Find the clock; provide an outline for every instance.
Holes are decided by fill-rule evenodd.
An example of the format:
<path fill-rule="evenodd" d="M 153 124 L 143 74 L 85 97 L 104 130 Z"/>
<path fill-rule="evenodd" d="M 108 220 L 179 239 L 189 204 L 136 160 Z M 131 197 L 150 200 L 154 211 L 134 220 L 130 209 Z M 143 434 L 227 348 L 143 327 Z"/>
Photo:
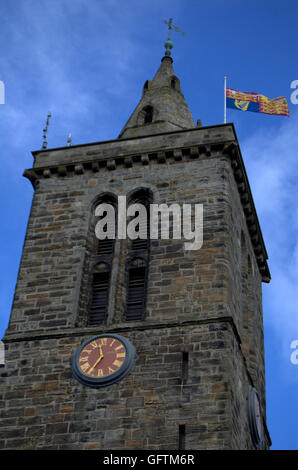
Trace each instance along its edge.
<path fill-rule="evenodd" d="M 259 396 L 256 389 L 250 386 L 249 385 L 248 394 L 248 417 L 250 429 L 251 434 L 253 443 L 256 448 L 260 448 L 264 441 L 264 430 L 263 419 L 261 411 Z"/>
<path fill-rule="evenodd" d="M 99 388 L 116 383 L 123 379 L 131 370 L 134 364 L 136 357 L 135 349 L 131 342 L 126 338 L 120 335 L 112 334 L 102 334 L 93 337 L 84 342 L 78 349 L 72 359 L 72 371 L 75 378 L 84 385 L 95 388 Z"/>

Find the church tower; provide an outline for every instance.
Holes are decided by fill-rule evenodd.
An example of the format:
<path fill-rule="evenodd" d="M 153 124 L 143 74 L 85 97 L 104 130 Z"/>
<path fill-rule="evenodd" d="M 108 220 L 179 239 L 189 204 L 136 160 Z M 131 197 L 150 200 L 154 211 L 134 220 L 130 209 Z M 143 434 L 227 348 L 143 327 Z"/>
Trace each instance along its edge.
<path fill-rule="evenodd" d="M 266 424 L 264 353 L 262 309 L 262 282 L 270 282 L 266 251 L 239 145 L 233 123 L 204 127 L 195 125 L 173 69 L 173 62 L 168 49 L 154 78 L 145 82 L 140 101 L 116 140 L 34 151 L 34 166 L 23 173 L 33 184 L 34 193 L 9 325 L 5 335 L 6 365 L 1 371 L 0 393 L 1 399 L 0 448 L 13 449 L 269 449 L 270 440 Z M 148 215 L 153 204 L 179 208 L 191 205 L 192 215 L 196 206 L 203 208 L 203 240 L 198 249 L 185 249 L 185 238 L 162 237 L 160 229 L 156 238 L 148 237 L 153 221 Z M 133 239 L 123 236 L 123 209 L 132 205 L 147 212 L 139 226 L 146 227 L 145 237 Z M 122 226 L 122 236 L 101 240 L 96 236 L 98 224 L 108 214 L 115 215 L 115 234 Z M 169 224 L 174 231 L 174 215 Z"/>

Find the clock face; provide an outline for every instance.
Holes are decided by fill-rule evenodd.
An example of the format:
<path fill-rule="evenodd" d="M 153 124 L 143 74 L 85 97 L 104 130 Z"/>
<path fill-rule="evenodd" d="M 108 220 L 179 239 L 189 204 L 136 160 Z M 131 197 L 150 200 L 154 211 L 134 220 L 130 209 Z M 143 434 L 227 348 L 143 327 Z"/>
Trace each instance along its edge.
<path fill-rule="evenodd" d="M 264 430 L 263 421 L 260 404 L 259 397 L 256 389 L 250 386 L 248 394 L 248 415 L 251 434 L 254 445 L 257 449 L 261 446 L 264 440 Z"/>
<path fill-rule="evenodd" d="M 73 374 L 79 381 L 85 385 L 97 388 L 112 384 L 119 381 L 130 372 L 135 360 L 135 350 L 132 344 L 125 338 L 119 335 L 105 334 L 107 335 L 99 335 L 88 340 L 83 343 L 74 356 L 72 366 Z"/>
<path fill-rule="evenodd" d="M 255 415 L 256 425 L 258 433 L 258 435 L 261 441 L 263 440 L 264 436 L 264 432 L 263 428 L 261 412 L 260 407 L 259 399 L 257 394 L 255 394 L 254 397 L 254 401 Z"/>
<path fill-rule="evenodd" d="M 94 339 L 83 348 L 79 355 L 79 366 L 82 372 L 92 377 L 104 377 L 114 373 L 122 366 L 126 356 L 126 350 L 124 344 L 116 338 L 110 337 L 100 337 Z"/>

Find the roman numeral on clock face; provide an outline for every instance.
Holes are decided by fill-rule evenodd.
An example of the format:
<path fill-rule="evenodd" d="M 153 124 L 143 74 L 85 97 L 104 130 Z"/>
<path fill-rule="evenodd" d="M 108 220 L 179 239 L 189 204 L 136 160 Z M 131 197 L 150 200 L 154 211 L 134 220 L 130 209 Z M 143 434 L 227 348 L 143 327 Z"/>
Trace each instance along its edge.
<path fill-rule="evenodd" d="M 86 372 L 86 370 L 90 368 L 91 367 L 89 363 L 87 362 L 85 363 L 80 366 L 83 371 Z"/>
<path fill-rule="evenodd" d="M 79 362 L 81 363 L 85 363 L 84 362 L 88 361 L 88 356 L 82 356 L 79 358 Z"/>

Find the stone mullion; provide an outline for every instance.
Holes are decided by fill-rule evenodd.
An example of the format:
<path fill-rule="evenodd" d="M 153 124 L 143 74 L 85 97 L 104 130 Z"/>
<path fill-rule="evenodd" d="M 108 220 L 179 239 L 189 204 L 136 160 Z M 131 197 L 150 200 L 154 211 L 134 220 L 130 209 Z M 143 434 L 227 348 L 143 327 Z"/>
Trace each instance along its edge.
<path fill-rule="evenodd" d="M 115 239 L 114 251 L 111 263 L 109 287 L 108 303 L 107 314 L 107 325 L 111 325 L 115 321 L 116 311 L 116 300 L 119 294 L 119 282 L 118 284 L 121 255 L 121 244 L 120 240 Z"/>

